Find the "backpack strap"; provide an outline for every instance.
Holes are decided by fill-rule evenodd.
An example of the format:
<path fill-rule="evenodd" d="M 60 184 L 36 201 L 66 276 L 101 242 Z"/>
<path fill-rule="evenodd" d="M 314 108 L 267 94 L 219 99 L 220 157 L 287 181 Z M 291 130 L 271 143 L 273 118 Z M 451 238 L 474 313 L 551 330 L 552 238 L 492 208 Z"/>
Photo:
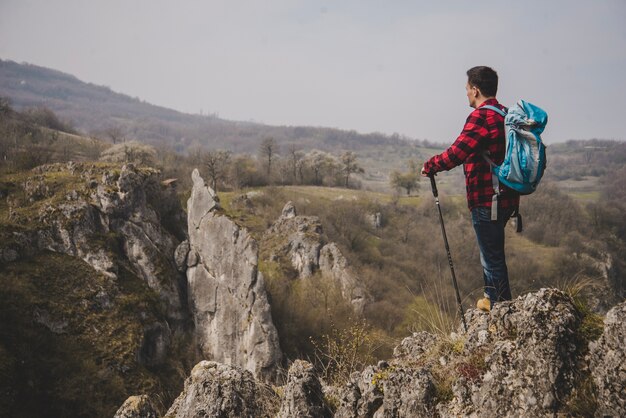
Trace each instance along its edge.
<path fill-rule="evenodd" d="M 493 171 L 493 167 L 497 165 L 489 158 L 489 154 L 486 150 L 482 154 L 483 158 L 489 163 L 492 176 L 492 182 L 494 190 L 494 194 L 492 200 L 491 221 L 497 221 L 497 217 L 498 197 L 500 193 L 499 186 L 499 181 L 497 176 Z M 523 229 L 522 217 L 519 211 L 519 208 L 516 208 L 511 217 L 516 219 L 516 232 L 521 233 Z M 502 117 L 506 117 L 507 111 L 503 110 L 491 105 L 484 105 L 483 108 L 489 109 L 494 111 L 501 115 Z"/>
<path fill-rule="evenodd" d="M 491 221 L 497 221 L 498 217 L 498 198 L 500 194 L 500 189 L 499 180 L 497 176 L 493 171 L 495 164 L 488 156 L 488 151 L 484 151 L 482 154 L 483 158 L 488 162 L 490 166 L 490 170 L 492 177 L 492 184 L 494 191 L 494 195 L 492 196 L 491 217 Z M 485 105 L 480 107 L 481 108 L 489 109 L 494 111 L 504 117 L 508 113 L 492 105 Z"/>
<path fill-rule="evenodd" d="M 484 105 L 479 108 L 489 109 L 494 111 L 501 115 L 502 117 L 506 117 L 507 112 L 496 107 L 497 106 L 489 105 Z"/>

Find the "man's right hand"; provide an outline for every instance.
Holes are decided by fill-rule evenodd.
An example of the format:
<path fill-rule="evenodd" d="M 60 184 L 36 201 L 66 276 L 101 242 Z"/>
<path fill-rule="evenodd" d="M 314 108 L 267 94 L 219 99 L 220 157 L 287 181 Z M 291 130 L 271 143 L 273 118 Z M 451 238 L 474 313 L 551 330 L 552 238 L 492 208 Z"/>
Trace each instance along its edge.
<path fill-rule="evenodd" d="M 421 170 L 421 175 L 424 177 L 428 177 L 429 175 L 429 174 L 426 170 L 424 165 Z"/>

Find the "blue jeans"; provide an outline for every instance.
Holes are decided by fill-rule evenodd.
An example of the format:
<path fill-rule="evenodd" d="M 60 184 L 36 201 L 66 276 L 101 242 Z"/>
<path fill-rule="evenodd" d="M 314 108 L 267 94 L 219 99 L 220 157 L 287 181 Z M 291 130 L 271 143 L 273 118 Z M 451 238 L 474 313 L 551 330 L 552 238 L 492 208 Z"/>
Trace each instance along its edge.
<path fill-rule="evenodd" d="M 511 293 L 510 289 L 504 248 L 505 236 L 505 227 L 507 222 L 515 208 L 498 209 L 498 221 L 491 221 L 491 207 L 478 207 L 471 210 L 472 220 L 473 226 L 475 230 L 480 252 L 480 257 L 483 270 L 483 276 L 485 288 L 485 297 L 489 297 L 492 307 L 495 302 L 507 300 L 511 300 Z"/>

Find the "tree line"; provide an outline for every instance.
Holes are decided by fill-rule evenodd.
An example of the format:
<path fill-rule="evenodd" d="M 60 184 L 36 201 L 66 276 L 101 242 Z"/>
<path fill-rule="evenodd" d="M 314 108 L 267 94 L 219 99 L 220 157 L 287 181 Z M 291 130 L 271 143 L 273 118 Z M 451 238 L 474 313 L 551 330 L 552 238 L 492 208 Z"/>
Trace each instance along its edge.
<path fill-rule="evenodd" d="M 214 190 L 237 189 L 270 185 L 312 185 L 334 187 L 360 188 L 360 183 L 355 174 L 364 173 L 364 169 L 358 161 L 357 155 L 351 151 L 344 151 L 338 155 L 320 150 L 303 151 L 294 144 L 281 147 L 273 137 L 267 137 L 260 142 L 257 155 L 245 154 L 233 154 L 230 150 L 196 148 L 190 152 L 191 163 L 198 168 L 209 181 L 211 186 Z"/>

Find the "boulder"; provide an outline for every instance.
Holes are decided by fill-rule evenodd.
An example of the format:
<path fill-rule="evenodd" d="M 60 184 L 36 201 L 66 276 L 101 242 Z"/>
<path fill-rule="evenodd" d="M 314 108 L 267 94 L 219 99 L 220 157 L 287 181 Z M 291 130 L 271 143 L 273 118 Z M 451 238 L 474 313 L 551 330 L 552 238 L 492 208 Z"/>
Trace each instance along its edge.
<path fill-rule="evenodd" d="M 296 360 L 289 369 L 285 391 L 278 417 L 281 418 L 300 417 L 305 418 L 322 418 L 330 416 L 330 412 L 327 408 L 324 401 L 324 396 L 319 379 L 315 373 L 312 364 L 303 360 Z"/>
<path fill-rule="evenodd" d="M 133 396 L 129 397 L 117 411 L 114 416 L 114 418 L 156 418 L 159 416 L 150 398 L 146 395 L 142 395 L 138 396 Z"/>
<path fill-rule="evenodd" d="M 221 417 L 226 418 L 241 418 L 274 417 L 277 411 L 279 399 L 277 394 L 270 387 L 256 381 L 251 373 L 238 367 L 222 364 L 211 361 L 202 361 L 193 368 L 191 375 L 185 382 L 184 389 L 167 412 L 165 418 Z"/>
<path fill-rule="evenodd" d="M 176 267 L 179 271 L 184 273 L 187 268 L 187 258 L 189 254 L 190 250 L 190 245 L 188 240 L 185 240 L 179 244 L 175 251 L 174 258 Z"/>

